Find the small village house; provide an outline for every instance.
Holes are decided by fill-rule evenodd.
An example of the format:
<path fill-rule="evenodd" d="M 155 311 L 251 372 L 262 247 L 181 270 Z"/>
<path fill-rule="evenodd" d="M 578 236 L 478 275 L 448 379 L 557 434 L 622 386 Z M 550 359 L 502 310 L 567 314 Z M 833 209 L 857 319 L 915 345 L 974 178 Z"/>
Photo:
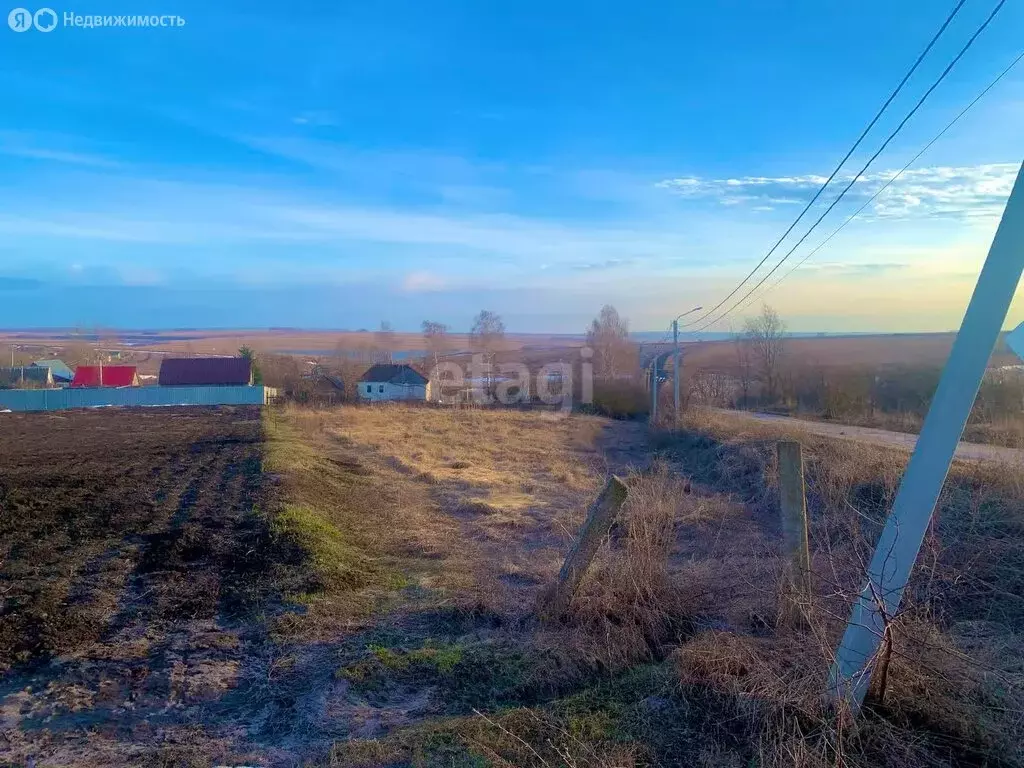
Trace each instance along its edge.
<path fill-rule="evenodd" d="M 70 386 L 74 388 L 97 387 L 139 387 L 140 383 L 136 367 L 132 365 L 83 365 L 77 367 Z"/>
<path fill-rule="evenodd" d="M 301 381 L 294 394 L 300 402 L 305 402 L 328 405 L 341 402 L 345 399 L 345 385 L 341 376 L 329 371 L 321 365 L 314 365 L 313 369 L 308 373 L 302 375 Z"/>
<path fill-rule="evenodd" d="M 33 362 L 31 367 L 46 368 L 50 370 L 53 382 L 57 386 L 66 386 L 70 384 L 74 377 L 74 370 L 60 359 L 44 359 Z"/>
<path fill-rule="evenodd" d="M 360 378 L 357 390 L 360 399 L 371 401 L 422 401 L 428 398 L 428 379 L 411 366 L 406 364 L 382 364 L 374 364 Z"/>
<path fill-rule="evenodd" d="M 244 357 L 203 357 L 198 358 L 166 358 L 161 363 L 158 382 L 159 386 L 251 386 L 253 382 L 253 369 L 251 360 Z"/>

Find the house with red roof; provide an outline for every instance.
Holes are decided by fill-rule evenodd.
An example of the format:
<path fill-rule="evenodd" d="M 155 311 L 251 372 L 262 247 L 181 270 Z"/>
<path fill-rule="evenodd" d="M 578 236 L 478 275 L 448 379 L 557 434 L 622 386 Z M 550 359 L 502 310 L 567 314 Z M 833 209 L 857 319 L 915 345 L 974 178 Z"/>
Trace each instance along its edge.
<path fill-rule="evenodd" d="M 128 365 L 81 365 L 76 368 L 70 387 L 74 388 L 93 387 L 140 387 L 136 366 Z"/>

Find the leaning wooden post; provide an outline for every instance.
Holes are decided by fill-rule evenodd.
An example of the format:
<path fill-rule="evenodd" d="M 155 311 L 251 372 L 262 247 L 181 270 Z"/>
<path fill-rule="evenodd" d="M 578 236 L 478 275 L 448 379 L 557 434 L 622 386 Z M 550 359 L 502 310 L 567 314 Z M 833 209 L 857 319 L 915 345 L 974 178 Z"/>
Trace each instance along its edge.
<path fill-rule="evenodd" d="M 788 597 L 808 600 L 811 594 L 809 542 L 803 464 L 801 443 L 794 441 L 780 441 L 777 445 L 777 452 L 783 537 L 786 550 L 788 577 L 796 593 Z"/>
<path fill-rule="evenodd" d="M 548 618 L 558 618 L 564 614 L 605 537 L 609 532 L 627 495 L 627 487 L 621 479 L 612 474 L 595 502 L 590 507 L 585 521 L 574 543 L 566 557 L 553 592 L 542 607 L 542 611 Z"/>

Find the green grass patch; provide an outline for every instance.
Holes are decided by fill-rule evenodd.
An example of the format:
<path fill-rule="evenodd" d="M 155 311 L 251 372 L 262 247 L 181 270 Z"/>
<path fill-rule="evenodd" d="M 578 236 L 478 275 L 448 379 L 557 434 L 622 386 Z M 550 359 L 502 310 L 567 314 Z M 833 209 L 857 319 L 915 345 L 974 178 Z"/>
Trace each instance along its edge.
<path fill-rule="evenodd" d="M 333 749 L 331 765 L 409 765 L 426 767 L 507 765 L 526 766 L 626 766 L 694 763 L 683 758 L 695 758 L 701 744 L 694 740 L 693 715 L 683 698 L 671 662 L 641 665 L 619 676 L 598 678 L 569 695 L 526 707 L 509 699 L 474 708 L 465 713 L 394 731 L 382 739 L 337 743 Z M 453 671 L 482 649 L 467 645 Z M 408 655 L 384 648 L 390 653 L 373 652 L 375 658 L 382 656 L 390 663 Z M 532 663 L 543 664 L 541 656 Z"/>
<path fill-rule="evenodd" d="M 336 675 L 352 683 L 364 691 L 380 690 L 389 684 L 409 685 L 414 684 L 452 684 L 459 671 L 465 652 L 464 647 L 452 644 L 440 644 L 428 640 L 422 647 L 411 649 L 389 647 L 373 643 L 367 646 L 367 656 L 338 670 Z"/>
<path fill-rule="evenodd" d="M 275 534 L 289 538 L 307 553 L 321 589 L 332 592 L 341 590 L 362 588 L 374 582 L 379 575 L 374 565 L 365 553 L 350 543 L 340 529 L 322 513 L 312 508 L 298 505 L 287 505 L 275 515 L 272 523 Z"/>
<path fill-rule="evenodd" d="M 291 562 L 299 577 L 290 579 L 286 598 L 311 610 L 306 614 L 278 623 L 287 635 L 301 630 L 303 624 L 331 616 L 339 617 L 368 612 L 385 595 L 399 591 L 409 584 L 408 577 L 398 572 L 385 552 L 386 532 L 375 530 L 372 524 L 380 511 L 373 506 L 382 481 L 357 463 L 340 462 L 332 454 L 332 444 L 323 434 L 302 428 L 301 416 L 284 412 L 264 416 L 265 446 L 264 471 L 276 474 L 279 502 L 269 516 L 272 534 L 284 550 L 292 553 Z"/>
<path fill-rule="evenodd" d="M 437 646 L 429 643 L 423 647 L 408 651 L 394 650 L 381 646 L 370 645 L 369 650 L 385 668 L 396 671 L 403 671 L 412 668 L 428 668 L 442 674 L 451 672 L 462 659 L 463 655 L 463 649 L 457 645 Z"/>
<path fill-rule="evenodd" d="M 357 691 L 368 695 L 397 689 L 431 687 L 438 691 L 438 699 L 449 714 L 458 714 L 507 706 L 531 705 L 547 701 L 599 678 L 601 671 L 574 663 L 568 654 L 511 642 L 474 641 L 445 643 L 430 638 L 417 647 L 399 638 L 367 644 L 362 652 L 351 658 L 335 672 L 337 677 L 349 681 Z"/>

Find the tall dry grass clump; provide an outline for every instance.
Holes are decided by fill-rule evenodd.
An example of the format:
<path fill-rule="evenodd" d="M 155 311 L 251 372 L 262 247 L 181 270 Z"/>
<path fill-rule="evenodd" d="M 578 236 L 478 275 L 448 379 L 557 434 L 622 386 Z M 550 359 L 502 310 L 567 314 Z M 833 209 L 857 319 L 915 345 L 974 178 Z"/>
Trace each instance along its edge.
<path fill-rule="evenodd" d="M 701 634 L 681 647 L 676 657 L 684 684 L 712 691 L 734 716 L 744 738 L 756 740 L 761 764 L 821 766 L 852 765 L 1024 765 L 1024 752 L 1017 737 L 1024 719 L 1024 602 L 1024 485 L 1019 471 L 989 463 L 956 462 L 949 475 L 898 614 L 890 618 L 891 653 L 883 689 L 877 675 L 869 710 L 856 720 L 828 708 L 822 699 L 829 666 L 906 466 L 907 453 L 851 442 L 822 439 L 771 426 L 749 426 L 712 412 L 690 419 L 690 434 L 663 438 L 675 459 L 704 469 L 701 476 L 716 490 L 742 493 L 758 475 L 766 494 L 742 494 L 765 519 L 768 536 L 777 511 L 777 472 L 773 451 L 776 440 L 796 437 L 803 443 L 810 521 L 813 595 L 802 611 L 805 622 L 765 628 L 730 627 L 730 631 Z M 740 479 L 709 466 L 721 457 L 726 465 L 747 467 Z"/>
<path fill-rule="evenodd" d="M 834 633 L 819 631 L 831 623 L 833 630 L 841 626 L 820 610 L 810 616 L 817 626 L 803 631 L 784 626 L 765 636 L 713 630 L 698 635 L 679 648 L 674 656 L 686 697 L 711 699 L 722 714 L 723 728 L 718 738 L 734 738 L 753 746 L 758 765 L 816 768 L 887 766 L 898 768 L 927 765 L 1021 765 L 1024 758 L 1016 733 L 1021 713 L 1019 696 L 1007 696 L 1005 677 L 994 687 L 993 670 L 968 662 L 952 637 L 929 622 L 910 618 L 898 622 L 896 646 L 902 650 L 893 656 L 889 688 L 884 704 L 869 704 L 857 718 L 843 705 L 830 702 L 823 694 L 833 650 Z"/>
<path fill-rule="evenodd" d="M 650 411 L 650 397 L 642 384 L 631 380 L 598 380 L 594 382 L 593 400 L 588 409 L 597 414 L 617 419 L 630 419 L 644 417 Z"/>
<path fill-rule="evenodd" d="M 629 492 L 608 542 L 599 554 L 570 607 L 569 623 L 575 634 L 574 641 L 581 651 L 590 655 L 598 666 L 611 670 L 621 669 L 640 661 L 661 658 L 666 644 L 677 640 L 686 633 L 699 606 L 699 591 L 693 584 L 682 583 L 673 573 L 670 556 L 675 545 L 677 524 L 697 502 L 689 493 L 689 481 L 672 473 L 665 465 L 657 465 L 651 473 L 632 475 L 627 482 Z"/>

